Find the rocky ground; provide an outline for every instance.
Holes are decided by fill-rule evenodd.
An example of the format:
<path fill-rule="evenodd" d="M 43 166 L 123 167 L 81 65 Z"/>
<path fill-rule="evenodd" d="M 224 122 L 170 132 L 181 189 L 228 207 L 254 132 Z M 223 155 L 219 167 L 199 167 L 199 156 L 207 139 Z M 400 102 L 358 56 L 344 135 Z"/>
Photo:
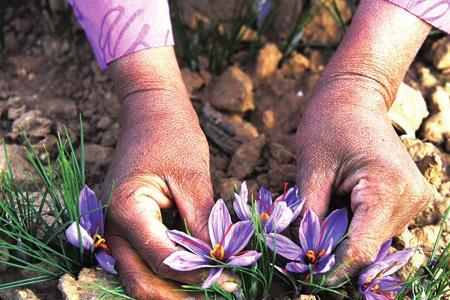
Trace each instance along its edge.
<path fill-rule="evenodd" d="M 6 10 L 5 34 L 6 48 L 0 62 L 0 134 L 4 139 L 19 180 L 24 180 L 26 174 L 32 171 L 20 146 L 24 143 L 19 133 L 19 128 L 25 129 L 34 145 L 43 152 L 43 145 L 53 156 L 56 151 L 56 135 L 66 124 L 76 143 L 79 124 L 79 113 L 83 115 L 85 136 L 88 183 L 98 189 L 102 181 L 120 132 L 120 102 L 106 73 L 101 72 L 80 29 L 75 26 L 69 34 L 47 35 L 40 14 L 34 5 Z M 231 200 L 233 186 L 246 179 L 251 191 L 262 185 L 281 192 L 284 182 L 295 184 L 296 174 L 294 139 L 297 124 L 314 85 L 332 51 L 315 48 L 303 48 L 301 52 L 295 52 L 279 66 L 281 54 L 275 43 L 267 43 L 259 53 L 255 63 L 242 65 L 239 54 L 220 76 L 210 75 L 206 59 L 200 60 L 200 71 L 193 72 L 183 66 L 183 76 L 204 130 L 210 143 L 212 179 L 216 196 Z M 450 38 L 432 39 L 426 43 L 408 73 L 390 114 L 394 124 L 411 156 L 424 175 L 436 189 L 436 201 L 411 223 L 408 229 L 395 239 L 395 247 L 400 248 L 418 246 L 416 253 L 402 275 L 424 262 L 436 238 L 444 210 L 450 203 Z M 333 35 L 322 26 L 326 17 L 321 15 L 307 34 L 307 39 L 334 44 L 341 35 L 335 24 Z M 64 296 L 69 299 L 80 292 L 74 278 L 63 277 L 58 287 Z M 17 299 L 38 299 L 32 290 L 24 289 L 0 294 L 0 298 Z M 85 270 L 80 280 L 97 276 L 93 270 Z M 450 243 L 450 227 L 447 227 L 441 243 Z M 6 168 L 5 156 L 0 151 L 0 167 Z M 284 26 L 281 21 L 276 26 Z"/>

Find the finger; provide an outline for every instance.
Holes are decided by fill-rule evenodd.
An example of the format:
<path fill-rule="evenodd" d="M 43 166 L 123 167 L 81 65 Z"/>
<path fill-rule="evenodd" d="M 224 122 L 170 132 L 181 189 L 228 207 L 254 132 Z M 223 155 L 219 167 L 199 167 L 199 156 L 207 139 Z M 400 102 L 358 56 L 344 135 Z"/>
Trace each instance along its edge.
<path fill-rule="evenodd" d="M 149 267 L 145 263 L 138 254 L 127 241 L 118 236 L 113 236 L 108 239 L 111 246 L 112 255 L 116 258 L 116 267 L 119 273 L 128 295 L 137 299 L 189 299 L 190 295 L 184 292 L 178 291 L 179 287 L 178 285 L 171 281 L 165 280 L 155 275 Z"/>
<path fill-rule="evenodd" d="M 390 203 L 396 203 L 388 198 L 394 198 L 401 199 L 395 195 L 395 192 L 391 192 L 385 186 L 384 190 L 381 183 L 372 183 L 362 178 L 353 189 L 351 195 L 352 209 L 354 213 L 349 229 L 349 237 L 340 246 L 337 251 L 336 268 L 338 269 L 328 280 L 328 285 L 335 285 L 341 283 L 361 270 L 372 262 L 375 258 L 382 244 L 394 235 L 394 230 L 400 224 L 395 224 L 394 211 L 393 207 L 386 206 Z"/>
<path fill-rule="evenodd" d="M 192 171 L 188 171 L 184 174 L 179 175 L 179 178 L 174 178 L 174 180 L 169 182 L 171 193 L 182 218 L 186 221 L 188 228 L 192 235 L 201 239 L 207 242 L 209 241 L 208 223 L 209 215 L 214 204 L 213 195 L 213 190 L 208 166 L 199 170 Z"/>
<path fill-rule="evenodd" d="M 303 213 L 308 209 L 312 209 L 318 215 L 320 220 L 322 220 L 326 217 L 329 207 L 335 176 L 334 172 L 330 170 L 325 170 L 324 168 L 315 166 L 308 163 L 303 164 L 299 161 L 299 171 L 297 183 L 299 190 L 299 197 L 305 199 L 305 204 L 303 208 Z"/>

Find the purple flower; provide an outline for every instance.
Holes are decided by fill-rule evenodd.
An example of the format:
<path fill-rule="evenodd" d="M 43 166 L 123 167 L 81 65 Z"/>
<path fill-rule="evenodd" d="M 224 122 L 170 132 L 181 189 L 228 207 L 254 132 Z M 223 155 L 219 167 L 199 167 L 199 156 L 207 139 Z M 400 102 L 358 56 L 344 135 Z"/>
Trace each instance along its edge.
<path fill-rule="evenodd" d="M 336 210 L 332 213 L 320 224 L 317 214 L 313 211 L 308 209 L 300 224 L 299 231 L 299 237 L 300 245 L 296 244 L 286 237 L 281 235 L 276 235 L 273 233 L 267 235 L 267 243 L 273 252 L 276 244 L 276 252 L 282 256 L 292 261 L 286 265 L 286 269 L 291 272 L 302 273 L 310 271 L 314 274 L 319 274 L 328 272 L 335 265 L 335 257 L 332 252 L 336 246 L 345 235 L 348 223 L 347 213 L 346 209 L 342 209 Z M 307 279 L 308 281 L 311 273 L 307 273 Z"/>
<path fill-rule="evenodd" d="M 260 0 L 257 6 L 257 24 L 260 28 L 264 21 L 271 12 L 273 8 L 273 6 L 270 0 Z"/>
<path fill-rule="evenodd" d="M 256 199 L 256 210 L 259 216 L 259 219 L 264 228 L 266 233 L 271 233 L 275 231 L 279 233 L 288 227 L 291 222 L 297 218 L 303 208 L 304 200 L 298 197 L 298 188 L 296 187 L 287 190 L 287 184 L 285 184 L 283 194 L 273 201 L 271 193 L 266 188 L 261 188 Z M 248 191 L 246 183 L 244 181 L 241 186 L 240 194 L 235 193 L 235 200 L 233 204 L 234 209 L 239 219 L 243 221 L 252 219 L 252 208 L 248 201 Z"/>
<path fill-rule="evenodd" d="M 358 286 L 359 290 L 363 295 L 365 300 L 387 300 L 394 299 L 394 297 L 403 287 L 403 282 L 398 278 L 390 276 L 399 270 L 404 265 L 408 262 L 413 253 L 413 249 L 408 249 L 396 252 L 390 254 L 389 251 L 392 241 L 393 240 L 389 240 L 383 244 L 374 262 L 361 273 L 358 278 Z"/>
<path fill-rule="evenodd" d="M 80 214 L 79 227 L 75 221 L 66 229 L 65 234 L 69 243 L 76 247 L 80 247 L 80 243 L 84 249 L 93 251 L 97 261 L 102 268 L 108 272 L 115 274 L 118 273 L 114 270 L 115 260 L 110 254 L 109 248 L 104 237 L 104 221 L 101 201 L 97 200 L 95 193 L 86 186 L 85 186 L 80 193 L 79 198 L 79 212 Z"/>
<path fill-rule="evenodd" d="M 168 235 L 169 239 L 190 251 L 177 251 L 168 256 L 163 262 L 173 269 L 179 271 L 189 271 L 206 267 L 212 267 L 207 278 L 201 288 L 208 288 L 216 281 L 221 274 L 223 270 L 222 264 L 217 261 L 233 266 L 239 267 L 252 265 L 260 258 L 261 254 L 255 251 L 249 250 L 243 250 L 248 243 L 254 231 L 251 221 L 242 221 L 232 224 L 230 215 L 224 202 L 220 198 L 214 206 L 209 217 L 209 233 L 211 241 L 211 246 L 201 240 L 177 230 L 169 230 Z"/>

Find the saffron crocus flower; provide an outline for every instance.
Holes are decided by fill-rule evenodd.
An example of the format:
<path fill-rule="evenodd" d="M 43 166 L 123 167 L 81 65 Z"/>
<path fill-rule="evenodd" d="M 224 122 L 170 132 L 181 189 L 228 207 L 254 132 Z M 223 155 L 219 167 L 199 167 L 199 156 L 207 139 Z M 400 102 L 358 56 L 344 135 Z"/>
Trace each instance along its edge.
<path fill-rule="evenodd" d="M 358 286 L 359 290 L 363 295 L 365 300 L 387 300 L 394 299 L 396 294 L 403 288 L 403 282 L 398 278 L 391 276 L 407 263 L 413 253 L 413 249 L 408 249 L 396 252 L 390 254 L 389 251 L 392 241 L 393 240 L 389 240 L 383 244 L 374 262 L 361 273 L 358 278 Z"/>
<path fill-rule="evenodd" d="M 307 274 L 307 281 L 311 274 L 322 274 L 328 272 L 335 265 L 335 257 L 332 252 L 336 246 L 345 235 L 348 223 L 347 213 L 346 209 L 339 209 L 332 213 L 320 224 L 317 214 L 311 210 L 307 210 L 300 224 L 299 231 L 299 237 L 300 245 L 296 244 L 288 238 L 284 236 L 272 233 L 267 236 L 267 243 L 273 252 L 275 243 L 277 253 L 291 261 L 286 265 L 286 269 L 291 272 L 300 273 L 311 272 Z"/>
<path fill-rule="evenodd" d="M 80 245 L 86 250 L 93 251 L 96 259 L 100 266 L 109 273 L 117 274 L 114 268 L 115 260 L 110 254 L 109 248 L 104 237 L 104 221 L 101 201 L 97 200 L 95 193 L 86 186 L 85 186 L 80 193 L 79 198 L 79 210 L 80 214 L 79 227 L 75 221 L 66 230 L 65 234 L 69 243 L 76 247 L 80 247 Z"/>
<path fill-rule="evenodd" d="M 281 232 L 288 227 L 290 223 L 298 217 L 303 207 L 304 201 L 298 197 L 298 188 L 294 187 L 287 190 L 287 184 L 284 185 L 284 193 L 273 201 L 271 193 L 266 188 L 261 188 L 256 199 L 256 209 L 260 221 L 263 226 L 266 233 Z M 246 182 L 242 182 L 240 194 L 235 193 L 235 200 L 232 204 L 237 215 L 240 220 L 252 220 L 252 208 L 248 200 L 248 191 Z"/>
<path fill-rule="evenodd" d="M 271 0 L 260 0 L 257 6 L 257 24 L 260 28 L 264 21 L 271 12 L 273 8 L 273 6 Z"/>
<path fill-rule="evenodd" d="M 208 288 L 216 281 L 223 271 L 222 263 L 232 266 L 240 267 L 254 264 L 260 258 L 261 254 L 255 251 L 249 250 L 243 250 L 248 243 L 254 231 L 251 221 L 241 221 L 233 224 L 231 218 L 224 201 L 220 199 L 214 206 L 209 217 L 209 232 L 211 243 L 210 245 L 203 241 L 177 230 L 169 230 L 168 235 L 169 239 L 190 251 L 177 251 L 168 256 L 163 262 L 173 269 L 179 271 L 189 271 L 206 267 L 212 267 L 207 278 L 201 288 Z"/>

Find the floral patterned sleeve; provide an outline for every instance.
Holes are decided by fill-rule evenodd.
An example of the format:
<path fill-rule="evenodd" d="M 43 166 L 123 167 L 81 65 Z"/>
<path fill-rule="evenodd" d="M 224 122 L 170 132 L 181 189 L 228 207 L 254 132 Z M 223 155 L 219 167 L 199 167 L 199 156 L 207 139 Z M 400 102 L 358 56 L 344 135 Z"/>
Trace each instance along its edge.
<path fill-rule="evenodd" d="M 397 5 L 405 9 L 423 20 L 433 26 L 437 28 L 450 34 L 450 0 L 386 0 Z"/>
<path fill-rule="evenodd" d="M 162 47 L 174 44 L 170 19 L 169 9 L 167 0 L 97 0 L 93 1 L 85 0 L 68 0 L 71 5 L 78 20 L 85 32 L 101 68 L 106 70 L 107 64 L 118 58 L 137 51 L 149 48 Z"/>

